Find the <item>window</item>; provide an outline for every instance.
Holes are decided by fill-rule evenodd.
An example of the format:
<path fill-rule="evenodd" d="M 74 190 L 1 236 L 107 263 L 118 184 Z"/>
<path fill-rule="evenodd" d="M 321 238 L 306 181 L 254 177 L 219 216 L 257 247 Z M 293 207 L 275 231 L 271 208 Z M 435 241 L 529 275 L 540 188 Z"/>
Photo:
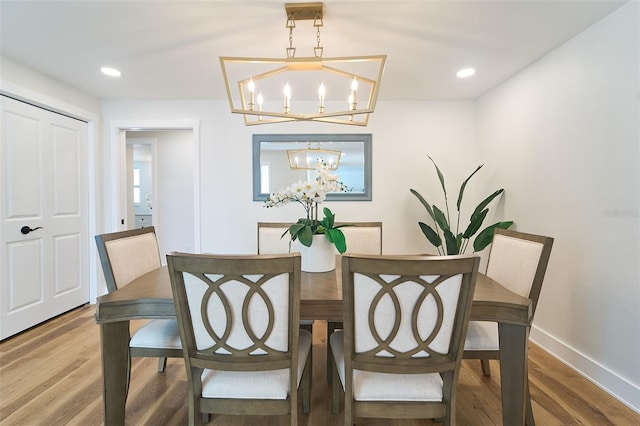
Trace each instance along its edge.
<path fill-rule="evenodd" d="M 133 173 L 133 198 L 134 204 L 138 204 L 141 202 L 140 187 L 140 169 L 138 168 L 134 168 Z"/>

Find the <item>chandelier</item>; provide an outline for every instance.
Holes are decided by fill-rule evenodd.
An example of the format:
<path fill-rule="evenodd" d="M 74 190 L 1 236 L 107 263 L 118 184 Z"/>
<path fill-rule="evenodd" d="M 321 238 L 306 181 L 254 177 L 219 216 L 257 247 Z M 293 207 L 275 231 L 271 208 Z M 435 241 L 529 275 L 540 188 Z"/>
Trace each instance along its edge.
<path fill-rule="evenodd" d="M 323 3 L 286 3 L 285 8 L 287 16 L 286 27 L 289 31 L 289 45 L 286 49 L 286 58 L 219 57 L 231 112 L 244 115 L 245 125 L 253 125 L 292 121 L 315 121 L 364 126 L 368 124 L 369 114 L 374 111 L 386 59 L 386 55 L 323 58 L 323 48 L 320 44 L 320 29 L 323 25 Z M 296 49 L 293 45 L 293 32 L 297 21 L 312 20 L 316 33 L 316 43 L 312 57 L 296 57 Z"/>
<path fill-rule="evenodd" d="M 319 141 L 317 144 L 317 148 L 311 148 L 311 142 L 307 142 L 307 149 L 287 150 L 287 154 L 290 168 L 298 170 L 301 169 L 311 170 L 315 169 L 317 163 L 322 163 L 330 170 L 337 170 L 339 166 L 342 154 L 342 151 L 322 149 Z"/>

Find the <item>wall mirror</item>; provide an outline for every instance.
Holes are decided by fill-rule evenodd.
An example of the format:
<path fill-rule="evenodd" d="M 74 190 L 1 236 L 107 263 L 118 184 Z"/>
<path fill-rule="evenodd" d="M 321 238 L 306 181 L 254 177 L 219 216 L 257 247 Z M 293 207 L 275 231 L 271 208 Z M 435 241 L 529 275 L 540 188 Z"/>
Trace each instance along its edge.
<path fill-rule="evenodd" d="M 328 194 L 327 201 L 370 201 L 372 196 L 371 177 L 371 134 L 253 134 L 253 201 L 265 201 L 270 194 L 278 191 L 300 180 L 311 180 L 315 178 L 315 157 L 321 156 L 325 162 L 336 168 L 332 173 L 337 174 L 339 178 L 348 188 L 348 192 L 332 193 Z M 335 158 L 323 151 L 336 151 L 339 161 Z M 309 163 L 309 169 L 302 168 Z M 306 153 L 298 151 L 307 149 Z"/>

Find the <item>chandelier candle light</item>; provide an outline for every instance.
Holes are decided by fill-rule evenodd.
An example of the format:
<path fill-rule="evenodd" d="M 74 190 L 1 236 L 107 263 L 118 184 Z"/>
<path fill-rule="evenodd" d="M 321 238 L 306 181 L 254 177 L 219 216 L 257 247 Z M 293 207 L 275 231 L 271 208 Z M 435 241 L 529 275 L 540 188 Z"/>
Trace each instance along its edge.
<path fill-rule="evenodd" d="M 370 113 L 374 112 L 383 71 L 387 55 L 358 56 L 323 58 L 323 48 L 320 44 L 320 29 L 323 25 L 323 3 L 286 3 L 285 8 L 287 16 L 286 27 L 289 31 L 289 45 L 286 49 L 286 58 L 219 57 L 230 107 L 232 113 L 243 114 L 246 125 L 252 125 L 292 121 L 318 121 L 363 126 L 367 125 Z M 296 49 L 293 45 L 293 30 L 296 26 L 296 21 L 313 20 L 317 44 L 313 49 L 313 57 L 296 57 Z M 302 110 L 313 105 L 311 112 Z M 358 97 L 362 100 L 359 106 Z"/>
<path fill-rule="evenodd" d="M 342 151 L 322 149 L 319 141 L 316 148 L 311 148 L 311 142 L 308 142 L 306 149 L 287 150 L 287 154 L 290 168 L 296 170 L 304 169 L 311 170 L 316 169 L 318 163 L 322 163 L 326 169 L 334 171 L 338 169 L 342 155 Z"/>

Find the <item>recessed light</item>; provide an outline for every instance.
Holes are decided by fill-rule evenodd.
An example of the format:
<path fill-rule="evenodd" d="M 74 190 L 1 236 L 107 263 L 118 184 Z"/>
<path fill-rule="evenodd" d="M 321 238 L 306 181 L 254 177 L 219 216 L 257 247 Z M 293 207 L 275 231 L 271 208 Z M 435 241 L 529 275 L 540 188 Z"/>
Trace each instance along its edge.
<path fill-rule="evenodd" d="M 114 77 L 119 77 L 121 76 L 121 72 L 119 70 L 109 67 L 103 67 L 100 69 L 103 74 Z"/>
<path fill-rule="evenodd" d="M 457 72 L 456 75 L 459 78 L 466 78 L 470 77 L 474 75 L 476 71 L 474 68 L 464 68 L 466 69 L 462 69 Z"/>

